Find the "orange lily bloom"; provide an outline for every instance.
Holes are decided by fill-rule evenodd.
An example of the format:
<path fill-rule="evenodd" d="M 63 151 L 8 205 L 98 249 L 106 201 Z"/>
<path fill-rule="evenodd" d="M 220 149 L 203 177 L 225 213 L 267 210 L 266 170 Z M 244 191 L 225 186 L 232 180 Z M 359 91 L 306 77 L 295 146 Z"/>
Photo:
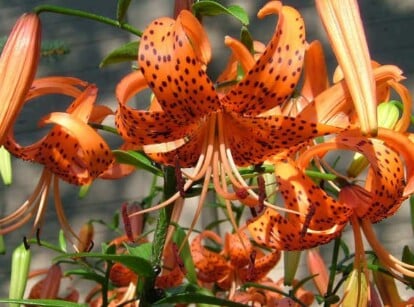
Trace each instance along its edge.
<path fill-rule="evenodd" d="M 274 34 L 260 57 L 256 60 L 242 43 L 228 37 L 225 42 L 232 50 L 234 56 L 243 68 L 245 75 L 239 83 L 231 77 L 231 70 L 220 79 L 231 81 L 233 86 L 216 87 L 206 74 L 206 66 L 210 58 L 210 46 L 203 28 L 196 18 L 188 11 L 182 11 L 176 19 L 160 18 L 152 22 L 144 32 L 140 44 L 138 59 L 140 69 L 127 76 L 118 84 L 116 93 L 119 103 L 116 119 L 117 128 L 125 141 L 143 150 L 156 162 L 177 167 L 194 167 L 193 173 L 188 175 L 182 191 L 186 191 L 196 181 L 204 177 L 204 188 L 200 199 L 199 208 L 204 201 L 208 183 L 212 174 L 216 191 L 227 200 L 238 200 L 258 203 L 258 195 L 250 189 L 237 170 L 237 166 L 258 165 L 278 152 L 318 136 L 340 131 L 335 127 L 324 125 L 300 116 L 294 117 L 277 114 L 268 114 L 270 110 L 288 100 L 293 93 L 301 73 L 306 45 L 303 19 L 296 10 L 277 1 L 270 1 L 257 13 L 260 18 L 270 14 L 278 14 L 279 18 Z M 138 110 L 126 105 L 129 99 L 149 86 L 155 96 L 149 110 Z M 163 203 L 147 210 L 151 211 L 171 203 L 180 197 L 182 193 L 178 193 Z M 237 191 L 247 190 L 249 199 L 241 199 Z M 226 178 L 230 180 L 235 192 L 228 192 Z"/>
<path fill-rule="evenodd" d="M 301 250 L 324 244 L 339 235 L 347 222 L 351 220 L 356 240 L 356 267 L 363 261 L 364 253 L 359 227 L 363 230 L 365 236 L 380 260 L 391 272 L 414 276 L 413 267 L 403 263 L 390 255 L 381 245 L 376 238 L 371 225 L 394 214 L 408 195 L 413 194 L 413 171 L 414 159 L 410 153 L 414 149 L 414 145 L 404 134 L 383 128 L 378 129 L 378 139 L 365 137 L 356 130 L 341 133 L 333 139 L 309 148 L 301 153 L 296 162 L 290 159 L 275 162 L 276 176 L 280 191 L 285 200 L 285 204 L 289 209 L 296 210 L 298 214 L 289 213 L 284 217 L 272 209 L 267 209 L 263 214 L 247 226 L 254 239 L 259 243 L 269 247 L 287 250 Z M 343 180 L 348 181 L 352 180 L 335 173 L 342 181 L 338 199 L 334 199 L 314 183 L 305 175 L 304 170 L 315 157 L 322 159 L 329 151 L 341 149 L 358 152 L 365 156 L 369 162 L 370 166 L 364 187 L 351 183 L 343 186 Z M 407 166 L 405 170 L 404 161 Z"/>
<path fill-rule="evenodd" d="M 209 231 L 204 231 L 191 242 L 191 251 L 195 267 L 198 271 L 197 275 L 200 282 L 206 285 L 211 284 L 215 284 L 223 290 L 229 290 L 229 299 L 232 299 L 239 286 L 246 282 L 259 282 L 264 279 L 269 272 L 278 263 L 281 254 L 278 249 L 266 254 L 259 248 L 253 246 L 244 232 L 240 232 L 233 234 L 226 233 L 224 245 L 221 239 L 216 233 Z M 204 247 L 202 241 L 208 238 L 218 244 L 223 246 L 222 252 L 214 252 Z"/>
<path fill-rule="evenodd" d="M 348 86 L 361 127 L 361 131 L 365 134 L 375 135 L 377 131 L 377 126 L 376 107 L 377 103 L 374 77 L 372 69 L 370 56 L 358 7 L 357 0 L 316 0 L 316 6 L 339 64 L 344 74 L 345 80 Z"/>
<path fill-rule="evenodd" d="M 25 97 L 35 77 L 40 55 L 41 26 L 39 17 L 33 13 L 28 13 L 21 16 L 16 23 L 3 49 L 0 60 L 0 145 L 3 145 L 8 131 L 13 124 L 25 101 Z"/>
<path fill-rule="evenodd" d="M 98 92 L 96 87 L 78 79 L 65 77 L 50 77 L 35 80 L 26 98 L 26 102 L 43 95 L 52 94 L 61 94 L 76 98 L 65 112 L 54 112 L 46 116 L 41 120 L 40 124 L 56 124 L 47 135 L 38 141 L 28 146 L 21 146 L 15 141 L 13 130 L 10 130 L 5 146 L 12 154 L 21 159 L 35 162 L 45 165 L 41 177 L 32 195 L 17 209 L 12 213 L 0 219 L 0 233 L 2 234 L 10 232 L 23 225 L 35 216 L 33 230 L 41 227 L 51 185 L 53 184 L 55 206 L 59 221 L 66 235 L 71 235 L 78 238 L 71 228 L 64 214 L 59 192 L 59 178 L 73 184 L 80 185 L 89 184 L 111 165 L 113 158 L 110 149 L 102 137 L 92 128 L 87 124 L 89 120 L 94 120 L 95 116 L 102 117 L 102 113 L 111 114 L 109 108 L 93 106 Z"/>

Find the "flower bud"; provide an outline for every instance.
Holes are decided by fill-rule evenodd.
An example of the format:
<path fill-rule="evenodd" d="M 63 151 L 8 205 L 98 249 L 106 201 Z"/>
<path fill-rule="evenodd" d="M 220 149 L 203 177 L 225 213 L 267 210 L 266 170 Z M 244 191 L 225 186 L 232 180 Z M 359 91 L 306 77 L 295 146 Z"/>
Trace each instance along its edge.
<path fill-rule="evenodd" d="M 21 243 L 14 251 L 12 257 L 11 277 L 11 281 L 9 291 L 9 299 L 22 299 L 25 291 L 31 259 L 31 253 L 30 249 L 26 249 L 25 245 Z M 12 303 L 8 305 L 11 307 L 17 307 L 21 305 Z"/>
<path fill-rule="evenodd" d="M 314 275 L 313 281 L 320 295 L 325 295 L 327 291 L 329 279 L 329 275 L 327 270 L 326 265 L 318 250 L 316 249 L 309 249 L 307 252 L 307 264 L 309 272 Z"/>
<path fill-rule="evenodd" d="M 33 13 L 28 13 L 21 16 L 16 23 L 11 32 L 1 54 L 0 63 L 0 146 L 4 143 L 7 133 L 13 124 L 25 101 L 25 97 L 29 90 L 35 77 L 40 55 L 41 26 L 39 17 Z"/>
<path fill-rule="evenodd" d="M 368 295 L 369 291 L 368 286 L 369 288 L 368 282 L 364 273 L 357 270 L 358 269 L 354 269 L 351 273 L 347 278 L 345 282 L 345 288 L 344 295 L 342 303 L 342 306 L 368 306 Z"/>

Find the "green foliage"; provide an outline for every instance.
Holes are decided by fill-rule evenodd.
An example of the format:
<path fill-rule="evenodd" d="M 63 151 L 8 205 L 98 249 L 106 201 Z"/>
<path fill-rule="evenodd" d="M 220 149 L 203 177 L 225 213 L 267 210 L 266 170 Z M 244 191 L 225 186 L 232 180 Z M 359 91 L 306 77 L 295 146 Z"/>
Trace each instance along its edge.
<path fill-rule="evenodd" d="M 207 1 L 200 1 L 194 4 L 192 8 L 196 15 L 205 16 L 216 16 L 222 14 L 229 15 L 235 18 L 239 21 L 245 26 L 249 25 L 249 20 L 248 15 L 245 10 L 241 7 L 237 5 L 233 5 L 226 7 L 215 1 L 205 0 Z"/>
<path fill-rule="evenodd" d="M 103 59 L 99 65 L 100 68 L 102 68 L 112 64 L 115 64 L 124 62 L 128 62 L 137 60 L 139 43 L 138 41 L 133 41 L 125 44 L 120 47 L 117 48 L 111 52 Z"/>

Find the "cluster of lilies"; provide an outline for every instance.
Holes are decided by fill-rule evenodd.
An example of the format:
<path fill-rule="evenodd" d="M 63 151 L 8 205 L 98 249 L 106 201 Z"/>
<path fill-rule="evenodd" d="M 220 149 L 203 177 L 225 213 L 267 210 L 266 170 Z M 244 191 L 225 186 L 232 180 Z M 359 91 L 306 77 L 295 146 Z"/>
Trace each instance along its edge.
<path fill-rule="evenodd" d="M 174 19 L 166 17 L 155 19 L 142 33 L 137 57 L 138 68 L 120 81 L 115 92 L 120 107 L 114 112 L 106 106 L 95 105 L 98 89 L 92 84 L 75 78 L 63 77 L 35 78 L 40 52 L 40 20 L 36 14 L 25 14 L 16 22 L 0 58 L 0 143 L 16 157 L 44 165 L 44 170 L 32 196 L 12 213 L 0 219 L 0 233 L 5 235 L 34 218 L 34 231 L 42 225 L 49 192 L 52 187 L 57 215 L 67 236 L 79 239 L 64 215 L 59 193 L 59 179 L 78 185 L 87 185 L 97 178 L 116 179 L 132 172 L 133 168 L 118 163 L 104 139 L 89 123 L 101 123 L 108 115 L 115 115 L 115 125 L 124 142 L 123 148 L 142 151 L 157 164 L 175 167 L 184 181 L 175 194 L 156 206 L 131 214 L 131 218 L 179 202 L 196 182 L 203 182 L 192 228 L 201 211 L 211 185 L 225 204 L 234 232 L 225 234 L 224 239 L 210 230 L 197 234 L 190 245 L 200 284 L 242 304 L 252 302 L 268 306 L 295 303 L 290 299 L 267 290 L 241 287 L 248 281 L 279 288 L 283 281 L 275 282 L 267 275 L 279 261 L 281 251 L 308 251 L 315 261 L 315 248 L 338 237 L 347 225 L 351 224 L 355 240 L 354 270 L 358 276 L 358 293 L 367 293 L 364 299 L 374 301 L 374 288 L 362 292 L 361 287 L 371 282 L 362 238 L 363 234 L 384 268 L 395 278 L 414 277 L 414 267 L 393 257 L 376 238 L 372 225 L 394 214 L 414 191 L 414 138 L 408 130 L 411 118 L 411 94 L 401 82 L 404 78 L 398 66 L 380 64 L 371 60 L 356 0 L 314 0 L 339 65 L 330 84 L 321 43 L 307 41 L 304 21 L 297 10 L 278 1 L 268 1 L 258 13 L 259 19 L 272 14 L 278 17 L 272 37 L 266 45 L 255 41 L 252 50 L 235 38 L 225 37 L 225 43 L 232 51 L 229 62 L 215 83 L 205 73 L 211 57 L 211 48 L 202 24 L 189 10 L 181 10 Z M 21 109 L 35 97 L 57 94 L 73 97 L 73 102 L 65 112 L 53 112 L 43 118 L 40 123 L 54 125 L 48 134 L 32 145 L 22 146 L 14 138 L 13 125 Z M 129 100 L 147 88 L 153 92 L 148 110 L 136 109 L 128 105 Z M 337 169 L 329 156 L 345 150 L 353 157 L 345 173 Z M 241 225 L 237 225 L 231 209 L 234 202 L 249 207 L 251 213 Z M 186 276 L 172 268 L 173 278 L 160 279 L 159 288 L 172 287 Z M 392 118 L 390 95 L 399 95 L 403 112 Z M 314 300 L 311 292 L 301 290 L 297 295 L 306 306 Z M 123 286 L 136 283 L 137 276 L 122 273 Z M 328 281 L 320 272 L 318 289 L 324 296 Z M 264 182 L 263 165 L 272 167 L 272 180 Z M 254 169 L 254 180 L 246 180 L 240 168 Z M 208 249 L 204 244 L 208 239 L 221 247 L 220 251 Z M 271 186 L 278 197 L 266 194 L 265 186 Z M 175 206 L 174 221 L 178 222 L 180 206 Z M 310 175 L 309 169 L 321 175 L 319 179 Z M 165 250 L 164 255 L 176 254 Z M 180 265 L 176 258 L 171 264 Z"/>

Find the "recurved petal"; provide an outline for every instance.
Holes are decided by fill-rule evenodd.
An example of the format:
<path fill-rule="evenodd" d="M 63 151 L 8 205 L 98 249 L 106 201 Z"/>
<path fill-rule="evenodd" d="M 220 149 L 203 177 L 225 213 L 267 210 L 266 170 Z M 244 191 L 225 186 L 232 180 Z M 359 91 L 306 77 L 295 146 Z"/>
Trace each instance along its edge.
<path fill-rule="evenodd" d="M 44 159 L 41 163 L 45 164 L 46 167 L 63 179 L 75 184 L 87 184 L 104 172 L 113 161 L 113 157 L 109 147 L 103 138 L 92 128 L 86 123 L 68 113 L 54 112 L 41 119 L 43 124 L 53 123 L 59 125 L 50 131 L 52 132 L 43 140 L 41 149 L 39 150 L 38 157 Z"/>
<path fill-rule="evenodd" d="M 236 85 L 226 96 L 222 101 L 223 105 L 230 110 L 239 113 L 243 113 L 254 116 L 264 112 L 287 100 L 293 92 L 299 79 L 304 59 L 305 45 L 305 32 L 304 23 L 302 18 L 298 11 L 288 6 L 282 6 L 281 2 L 277 1 L 270 1 L 259 11 L 258 16 L 261 18 L 270 14 L 279 14 L 278 22 L 273 35 L 264 52 L 254 65 L 247 73 L 243 80 Z"/>
<path fill-rule="evenodd" d="M 370 170 L 368 174 L 365 186 L 365 190 L 372 195 L 372 201 L 362 208 L 359 213 L 357 207 L 354 211 L 362 218 L 369 218 L 372 223 L 377 222 L 393 214 L 399 207 L 403 199 L 403 193 L 405 185 L 404 170 L 404 165 L 400 156 L 400 153 L 407 162 L 407 174 L 408 178 L 412 178 L 412 159 L 408 154 L 409 148 L 413 149 L 413 144 L 401 134 L 380 127 L 379 139 L 370 138 L 362 136 L 359 131 L 349 131 L 342 133 L 332 140 L 312 147 L 300 155 L 298 162 L 301 168 L 305 168 L 316 154 L 321 158 L 330 151 L 334 150 L 343 149 L 358 152 L 367 158 L 370 164 Z"/>
<path fill-rule="evenodd" d="M 342 227 L 340 227 L 328 233 L 310 233 L 302 234 L 302 225 L 297 223 L 297 220 L 293 221 L 284 217 L 273 209 L 267 208 L 262 215 L 261 215 L 248 224 L 248 229 L 254 241 L 263 246 L 280 250 L 303 250 L 324 244 L 335 238 L 340 234 Z"/>
<path fill-rule="evenodd" d="M 304 71 L 304 78 L 303 85 L 301 91 L 301 95 L 305 97 L 309 101 L 313 101 L 314 98 L 322 92 L 329 87 L 328 75 L 325 60 L 322 44 L 318 41 L 314 41 L 309 44 L 306 50 L 305 56 Z"/>
<path fill-rule="evenodd" d="M 199 124 L 193 119 L 183 123 L 179 123 L 165 111 L 147 111 L 135 109 L 127 105 L 128 101 L 136 94 L 145 89 L 148 85 L 141 71 L 136 71 L 123 78 L 116 88 L 116 94 L 119 104 L 119 108 L 116 113 L 115 122 L 119 132 L 123 139 L 130 143 L 138 146 L 143 145 L 171 142 L 177 139 L 183 138 L 187 135 L 192 134 L 192 130 Z"/>
<path fill-rule="evenodd" d="M 139 49 L 138 60 L 141 70 L 149 86 L 153 91 L 165 113 L 172 119 L 180 124 L 192 122 L 218 109 L 219 103 L 213 84 L 205 72 L 205 65 L 210 57 L 210 47 L 205 32 L 196 18 L 188 11 L 183 10 L 175 20 L 168 18 L 158 18 L 147 27 L 142 36 Z"/>
<path fill-rule="evenodd" d="M 192 132 L 188 136 L 169 142 L 155 144 L 153 145 L 143 146 L 143 148 L 146 153 L 152 160 L 165 165 L 176 166 L 179 160 L 179 166 L 183 168 L 189 167 L 193 167 L 199 159 L 203 151 L 203 147 L 205 144 L 207 136 L 207 132 L 206 123 L 201 123 L 199 128 Z"/>
<path fill-rule="evenodd" d="M 15 24 L 9 37 L 3 49 L 0 60 L 0 145 L 4 142 L 8 131 L 13 124 L 25 102 L 25 97 L 29 90 L 35 76 L 40 55 L 41 25 L 38 15 L 33 13 L 28 13 L 21 16 Z"/>
<path fill-rule="evenodd" d="M 54 78 L 51 83 L 51 79 L 43 79 L 31 91 L 32 93 L 28 96 L 34 97 L 45 94 L 64 94 L 76 96 L 76 98 L 72 105 L 68 108 L 72 113 L 57 112 L 48 115 L 42 119 L 41 124 L 54 123 L 58 125 L 52 128 L 48 134 L 38 141 L 28 146 L 22 146 L 16 143 L 11 132 L 6 143 L 7 148 L 15 155 L 23 159 L 37 162 L 42 164 L 52 172 L 68 182 L 76 184 L 88 184 L 93 179 L 100 175 L 114 161 L 109 147 L 100 135 L 92 128 L 87 123 L 95 101 L 97 93 L 97 88 L 91 85 L 79 93 L 79 89 L 71 84 L 79 85 L 83 83 L 76 79 L 70 78 Z"/>
<path fill-rule="evenodd" d="M 293 117 L 279 115 L 255 117 L 240 116 L 238 113 L 224 113 L 222 122 L 225 140 L 231 150 L 232 155 L 236 165 L 241 166 L 256 164 L 261 163 L 270 157 L 278 153 L 282 150 L 287 149 L 310 140 L 315 137 L 338 132 L 342 130 L 336 127 L 320 124 L 307 120 L 301 116 Z"/>
<path fill-rule="evenodd" d="M 276 211 L 269 208 L 260 216 L 248 225 L 248 229 L 257 243 L 270 247 L 283 250 L 301 250 L 317 246 L 328 242 L 339 235 L 352 213 L 351 209 L 343 205 L 328 195 L 321 189 L 296 166 L 293 161 L 280 161 L 275 163 L 275 168 L 276 178 L 280 192 L 284 200 L 286 208 L 297 211 L 298 214 L 289 213 L 284 217 Z"/>
<path fill-rule="evenodd" d="M 207 249 L 203 246 L 202 242 L 206 237 L 220 244 L 221 240 L 218 235 L 211 231 L 204 231 L 194 239 L 191 244 L 191 252 L 195 266 L 198 271 L 198 275 L 199 279 L 205 282 L 216 282 L 224 278 L 229 272 L 229 267 L 225 258 L 219 254 L 211 251 Z"/>
<path fill-rule="evenodd" d="M 321 93 L 308 105 L 305 108 L 301 113 L 302 116 L 308 120 L 343 127 L 347 127 L 351 118 L 353 117 L 355 110 L 348 87 L 344 80 L 341 81 L 333 85 Z M 383 65 L 374 69 L 374 77 L 377 87 L 381 87 L 388 86 L 389 81 L 399 82 L 402 78 L 402 72 L 398 67 L 391 65 Z"/>

